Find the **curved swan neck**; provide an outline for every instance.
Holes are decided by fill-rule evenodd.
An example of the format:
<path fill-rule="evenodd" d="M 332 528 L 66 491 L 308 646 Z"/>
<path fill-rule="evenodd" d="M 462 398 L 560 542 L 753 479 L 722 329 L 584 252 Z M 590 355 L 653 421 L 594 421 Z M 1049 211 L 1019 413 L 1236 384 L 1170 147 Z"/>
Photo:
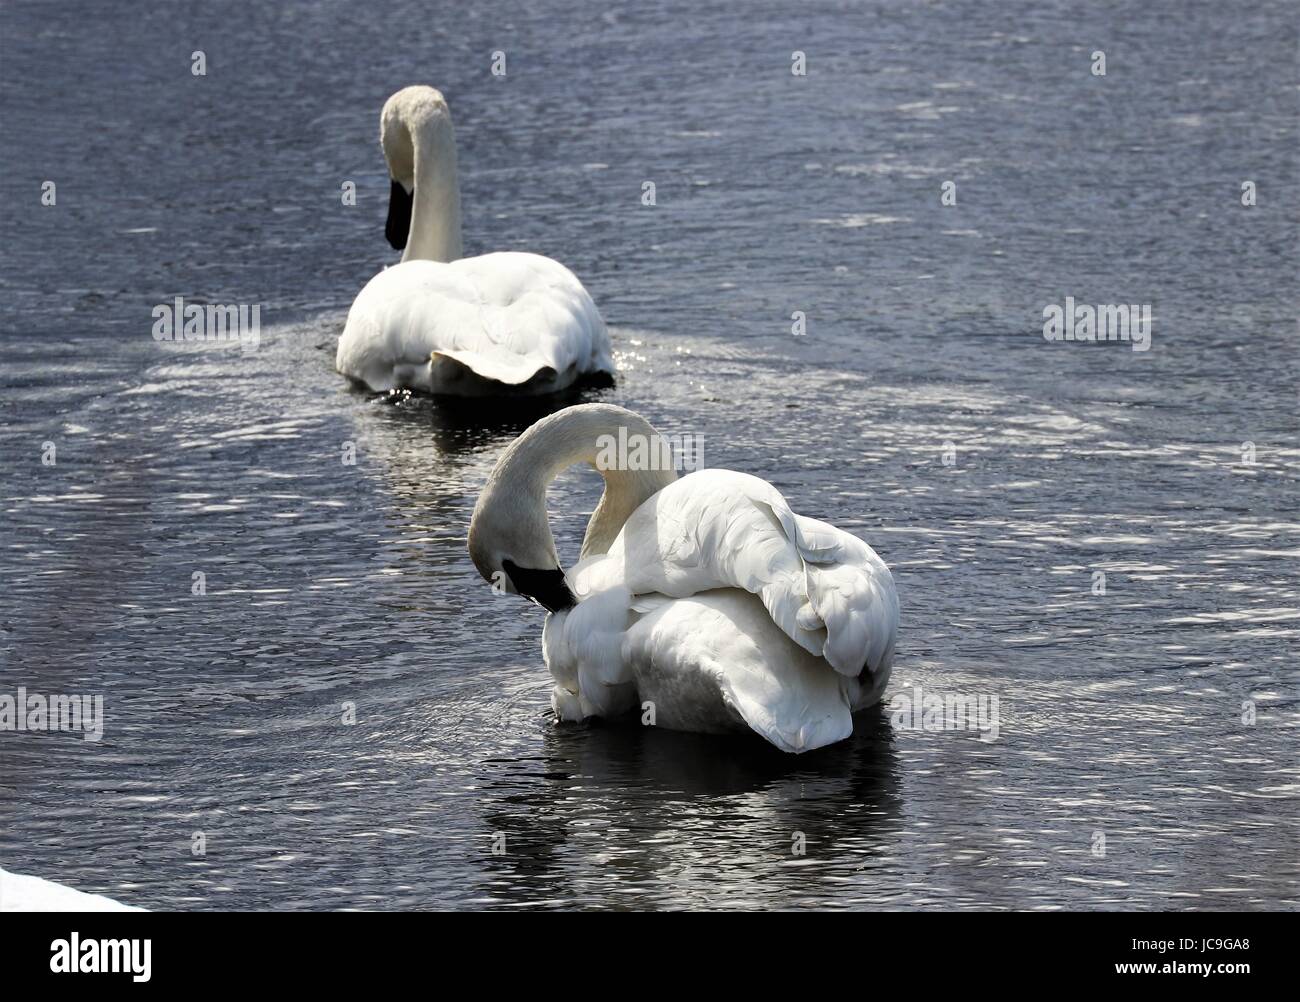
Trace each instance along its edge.
<path fill-rule="evenodd" d="M 623 408 L 604 404 L 589 404 L 567 408 L 534 424 L 504 452 L 479 499 L 470 528 L 470 552 L 480 552 L 490 544 L 483 533 L 528 537 L 539 552 L 547 554 L 551 567 L 559 566 L 546 509 L 546 489 L 561 471 L 583 462 L 595 467 L 605 480 L 605 490 L 589 522 L 581 553 L 582 557 L 607 552 L 628 517 L 651 496 L 675 480 L 668 447 L 651 425 L 638 415 Z M 655 469 L 631 468 L 646 464 L 621 462 L 619 448 L 629 443 L 646 443 L 640 454 L 656 456 Z"/>
<path fill-rule="evenodd" d="M 416 260 L 453 261 L 462 257 L 461 221 L 456 150 L 451 114 L 441 93 L 428 86 L 410 86 L 389 97 L 381 113 L 381 143 L 391 176 L 413 196 L 409 226 L 402 261 Z"/>
<path fill-rule="evenodd" d="M 573 465 L 588 464 L 600 472 L 605 482 L 605 490 L 589 522 L 580 557 L 606 553 L 629 516 L 649 497 L 677 478 L 670 464 L 666 469 L 629 469 L 617 460 L 619 443 L 639 440 L 658 444 L 663 440 L 647 421 L 631 411 L 610 405 L 593 404 L 568 408 L 537 423 L 518 440 L 515 455 L 504 458 L 502 465 L 510 464 L 509 474 L 518 471 L 519 482 L 545 513 L 546 489 L 559 474 Z"/>

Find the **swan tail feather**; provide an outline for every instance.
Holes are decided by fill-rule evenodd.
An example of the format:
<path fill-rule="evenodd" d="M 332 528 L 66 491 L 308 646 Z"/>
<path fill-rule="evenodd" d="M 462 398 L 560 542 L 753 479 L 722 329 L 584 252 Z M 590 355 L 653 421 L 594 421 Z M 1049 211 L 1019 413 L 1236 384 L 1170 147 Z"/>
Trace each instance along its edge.
<path fill-rule="evenodd" d="M 462 370 L 468 370 L 480 378 L 505 385 L 521 386 L 534 380 L 554 379 L 556 372 L 554 368 L 523 357 L 456 349 L 445 349 L 431 352 L 430 362 L 436 373 L 450 379 L 462 374 Z M 435 378 L 435 385 L 440 381 Z"/>

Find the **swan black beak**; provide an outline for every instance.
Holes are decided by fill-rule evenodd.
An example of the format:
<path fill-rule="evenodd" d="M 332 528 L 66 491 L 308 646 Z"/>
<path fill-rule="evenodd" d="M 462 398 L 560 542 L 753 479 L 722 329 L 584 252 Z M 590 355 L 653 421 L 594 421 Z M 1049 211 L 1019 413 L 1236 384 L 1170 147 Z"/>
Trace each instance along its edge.
<path fill-rule="evenodd" d="M 563 571 L 558 568 L 550 570 L 537 570 L 519 567 L 509 560 L 504 560 L 502 566 L 518 593 L 534 601 L 550 612 L 555 612 L 576 606 L 576 600 L 568 588 Z"/>
<path fill-rule="evenodd" d="M 397 181 L 393 179 L 390 191 L 390 201 L 385 230 L 386 239 L 394 249 L 402 250 L 406 248 L 410 226 L 414 193 L 408 194 L 403 186 Z"/>

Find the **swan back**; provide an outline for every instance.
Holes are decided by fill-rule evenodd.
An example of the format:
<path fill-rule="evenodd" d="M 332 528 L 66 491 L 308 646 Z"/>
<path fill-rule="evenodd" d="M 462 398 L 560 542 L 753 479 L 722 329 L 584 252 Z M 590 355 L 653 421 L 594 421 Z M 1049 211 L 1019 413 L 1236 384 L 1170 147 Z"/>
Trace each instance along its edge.
<path fill-rule="evenodd" d="M 712 589 L 735 588 L 757 595 L 780 630 L 810 654 L 823 658 L 840 674 L 853 679 L 865 669 L 886 676 L 891 665 L 898 622 L 898 603 L 891 572 L 870 546 L 857 537 L 822 522 L 796 515 L 777 489 L 762 479 L 734 471 L 711 469 L 694 472 L 657 493 L 631 515 L 605 557 L 580 563 L 570 574 L 570 587 L 579 600 L 612 587 L 626 587 L 634 596 L 659 595 L 680 600 Z"/>
<path fill-rule="evenodd" d="M 522 394 L 542 393 L 569 385 L 586 373 L 615 371 L 604 320 L 576 276 L 558 262 L 530 253 L 498 252 L 445 264 L 423 261 L 411 262 L 381 271 L 367 284 L 352 305 L 336 354 L 336 368 L 378 391 L 403 386 L 434 393 L 454 392 L 469 396 L 473 388 L 453 380 L 452 363 L 486 381 L 485 392 L 508 387 Z"/>

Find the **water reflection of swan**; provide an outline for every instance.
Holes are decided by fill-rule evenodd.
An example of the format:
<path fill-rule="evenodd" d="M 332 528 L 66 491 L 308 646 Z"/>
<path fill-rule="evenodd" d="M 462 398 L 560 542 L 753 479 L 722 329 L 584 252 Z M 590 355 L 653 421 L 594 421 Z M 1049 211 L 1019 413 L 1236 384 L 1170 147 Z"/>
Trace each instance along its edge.
<path fill-rule="evenodd" d="M 798 757 L 783 754 L 751 735 L 717 736 L 674 733 L 627 723 L 551 729 L 539 757 L 489 761 L 479 768 L 485 823 L 503 842 L 505 852 L 493 856 L 484 839 L 483 884 L 478 898 L 572 907 L 591 901 L 623 901 L 629 908 L 745 907 L 776 908 L 819 904 L 816 882 L 870 880 L 869 870 L 882 865 L 901 829 L 900 776 L 893 735 L 886 715 L 878 706 L 857 715 L 851 739 Z"/>
<path fill-rule="evenodd" d="M 543 396 L 502 398 L 487 400 L 476 398 L 443 398 L 438 400 L 406 390 L 396 390 L 370 396 L 376 406 L 365 409 L 368 427 L 387 426 L 399 432 L 413 432 L 421 436 L 418 442 L 406 441 L 405 446 L 432 444 L 440 455 L 448 456 L 485 447 L 507 444 L 537 421 L 563 408 L 599 398 L 600 388 L 586 385 Z M 400 459 L 399 453 L 391 458 Z"/>

